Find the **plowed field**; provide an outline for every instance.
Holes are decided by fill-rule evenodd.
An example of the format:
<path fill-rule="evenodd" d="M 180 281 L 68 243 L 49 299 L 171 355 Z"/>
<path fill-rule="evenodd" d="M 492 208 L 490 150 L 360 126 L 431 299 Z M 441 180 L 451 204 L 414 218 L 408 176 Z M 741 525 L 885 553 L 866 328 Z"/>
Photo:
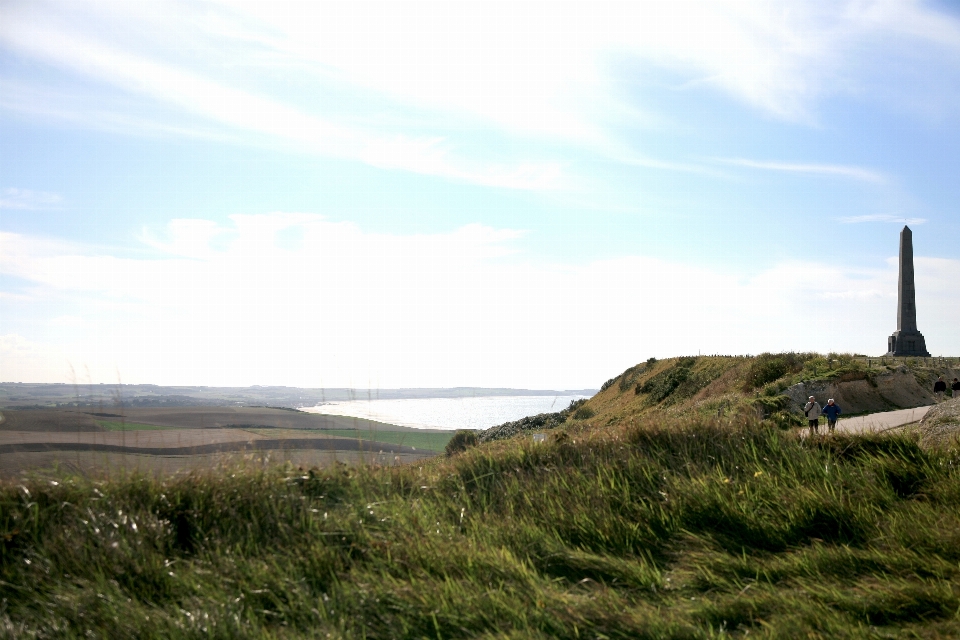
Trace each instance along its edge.
<path fill-rule="evenodd" d="M 435 455 L 445 444 L 450 432 L 429 432 L 359 419 L 266 408 L 197 407 L 136 409 L 120 412 L 84 412 L 68 410 L 3 410 L 0 425 L 0 474 L 7 476 L 58 466 L 86 473 L 122 469 L 161 472 L 198 468 L 243 456 L 287 460 L 300 465 L 316 466 L 338 461 L 393 464 Z"/>

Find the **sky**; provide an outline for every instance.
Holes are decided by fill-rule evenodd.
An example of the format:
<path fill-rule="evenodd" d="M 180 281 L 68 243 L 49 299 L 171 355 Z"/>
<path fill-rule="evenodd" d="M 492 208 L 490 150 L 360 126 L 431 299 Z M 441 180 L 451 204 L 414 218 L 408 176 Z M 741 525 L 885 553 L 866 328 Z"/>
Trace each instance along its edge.
<path fill-rule="evenodd" d="M 380 388 L 477 386 L 549 389 L 593 388 L 641 360 L 685 355 L 807 351 L 882 354 L 896 325 L 898 244 L 904 224 L 914 231 L 918 326 L 932 354 L 960 356 L 960 12 L 950 3 L 912 0 L 796 1 L 481 2 L 218 0 L 204 1 L 0 0 L 0 381 Z"/>

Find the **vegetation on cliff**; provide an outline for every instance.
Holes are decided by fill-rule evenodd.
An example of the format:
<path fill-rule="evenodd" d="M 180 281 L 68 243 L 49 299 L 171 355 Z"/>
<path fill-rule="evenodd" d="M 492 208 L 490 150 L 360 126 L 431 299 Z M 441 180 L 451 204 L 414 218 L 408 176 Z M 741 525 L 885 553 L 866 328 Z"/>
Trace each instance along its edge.
<path fill-rule="evenodd" d="M 948 379 L 960 373 L 960 359 L 871 358 L 852 354 L 780 353 L 765 353 L 758 356 L 696 356 L 647 361 L 630 368 L 603 384 L 599 393 L 585 403 L 580 410 L 593 412 L 589 424 L 599 427 L 649 419 L 722 416 L 743 411 L 752 411 L 772 425 L 787 428 L 801 424 L 800 403 L 790 388 L 801 383 L 831 389 L 854 383 L 874 388 L 897 374 L 909 378 L 910 392 L 891 397 L 883 396 L 883 388 L 873 393 L 880 397 L 873 401 L 884 410 L 933 403 L 932 384 L 938 375 L 948 375 Z M 576 425 L 575 416 L 556 417 L 548 423 L 530 425 L 526 431 Z M 898 380 L 895 385 L 902 387 L 907 380 Z M 511 435 L 524 429 L 513 429 Z M 910 400 L 911 404 L 896 404 Z"/>

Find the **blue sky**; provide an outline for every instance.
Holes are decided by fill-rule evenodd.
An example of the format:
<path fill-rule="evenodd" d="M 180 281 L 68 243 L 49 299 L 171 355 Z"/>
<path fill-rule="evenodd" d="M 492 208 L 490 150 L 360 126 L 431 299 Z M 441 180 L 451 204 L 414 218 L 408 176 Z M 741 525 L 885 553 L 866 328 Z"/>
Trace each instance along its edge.
<path fill-rule="evenodd" d="M 8 0 L 0 4 L 0 380 L 230 385 L 591 387 L 648 356 L 800 350 L 882 353 L 896 322 L 896 256 L 900 228 L 912 226 L 917 260 L 918 324 L 934 354 L 960 355 L 960 216 L 960 16 L 949 4 L 912 1 L 800 2 L 260 2 L 235 0 L 144 2 Z"/>

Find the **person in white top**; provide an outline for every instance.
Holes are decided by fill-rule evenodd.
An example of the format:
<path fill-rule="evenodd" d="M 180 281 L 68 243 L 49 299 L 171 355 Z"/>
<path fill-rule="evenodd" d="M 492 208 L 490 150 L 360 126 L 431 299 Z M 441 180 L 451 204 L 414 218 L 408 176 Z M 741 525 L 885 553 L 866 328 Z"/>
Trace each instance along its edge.
<path fill-rule="evenodd" d="M 808 420 L 808 424 L 812 434 L 816 434 L 819 424 L 819 420 L 822 410 L 820 405 L 816 401 L 814 396 L 810 396 L 806 404 L 803 409 Z"/>

